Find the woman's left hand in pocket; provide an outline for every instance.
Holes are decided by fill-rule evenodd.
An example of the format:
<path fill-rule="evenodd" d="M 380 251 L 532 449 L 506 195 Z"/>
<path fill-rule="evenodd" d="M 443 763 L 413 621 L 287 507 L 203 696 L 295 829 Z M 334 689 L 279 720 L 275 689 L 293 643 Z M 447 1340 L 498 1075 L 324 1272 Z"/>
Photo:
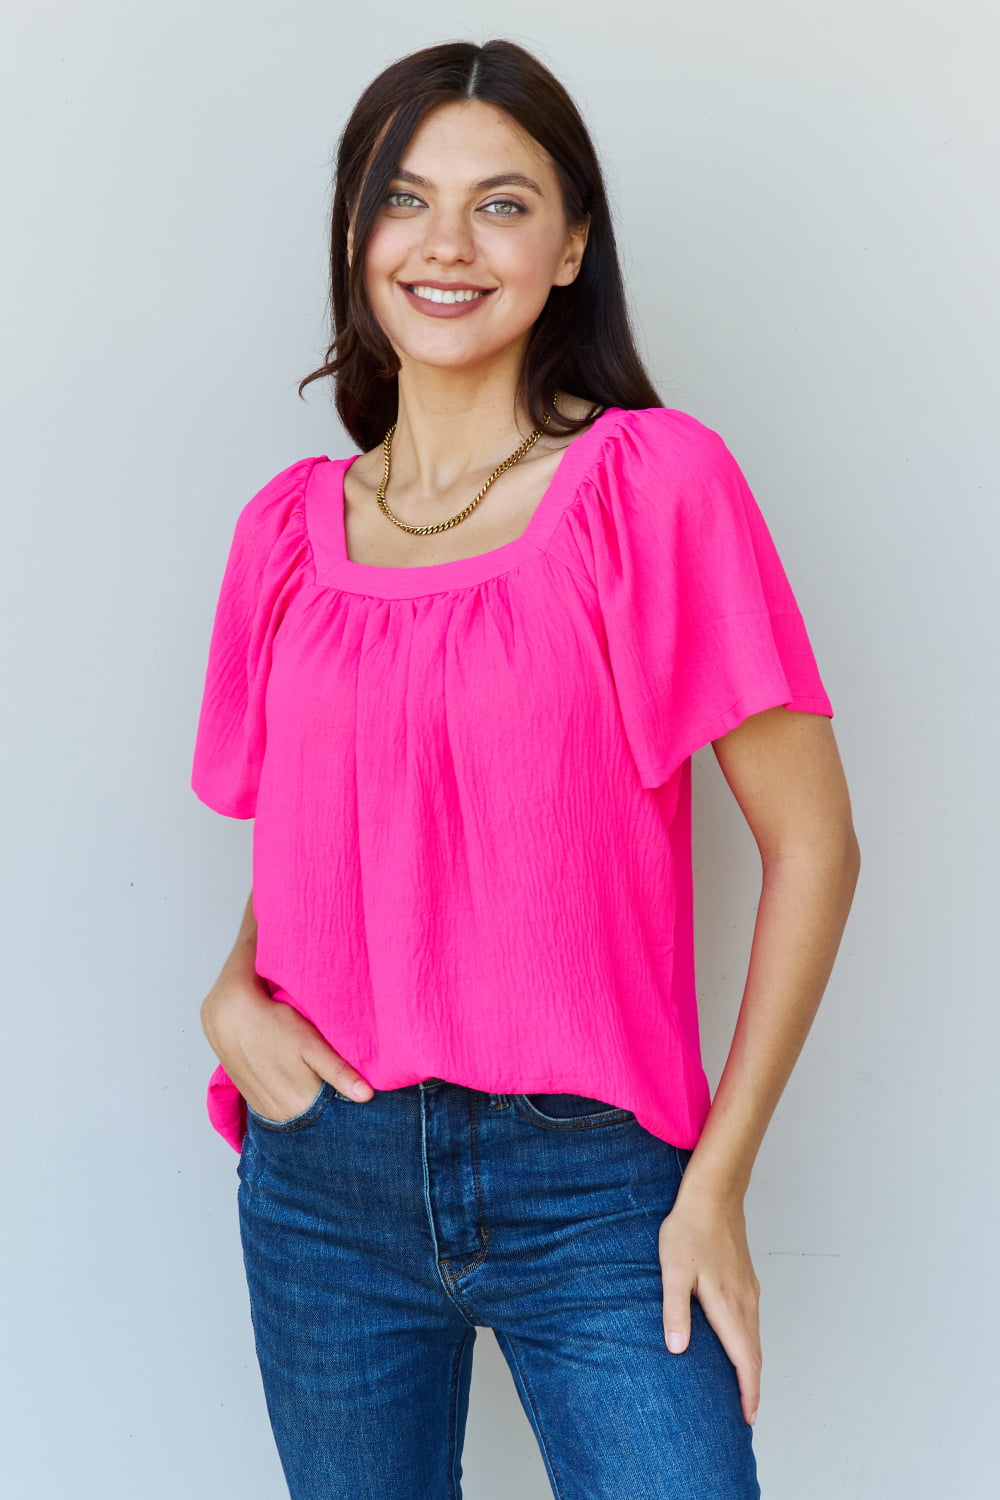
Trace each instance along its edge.
<path fill-rule="evenodd" d="M 684 1193 L 683 1185 L 672 1210 L 659 1226 L 658 1249 L 663 1285 L 663 1326 L 666 1345 L 673 1355 L 687 1350 L 691 1329 L 691 1296 L 695 1296 L 736 1370 L 744 1420 L 755 1423 L 759 1401 L 762 1358 L 759 1325 L 760 1286 L 750 1256 L 742 1201 Z"/>

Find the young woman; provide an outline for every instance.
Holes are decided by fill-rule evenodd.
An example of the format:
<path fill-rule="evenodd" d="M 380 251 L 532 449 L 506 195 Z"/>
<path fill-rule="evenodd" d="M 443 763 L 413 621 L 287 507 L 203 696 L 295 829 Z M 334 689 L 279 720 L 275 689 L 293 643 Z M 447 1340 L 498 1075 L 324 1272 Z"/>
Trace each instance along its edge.
<path fill-rule="evenodd" d="M 202 1005 L 203 1026 L 220 1063 L 209 1088 L 210 1117 L 240 1154 L 239 1215 L 256 1342 L 271 1420 L 292 1499 L 438 1500 L 457 1495 L 476 1327 L 495 1330 L 560 1500 L 715 1500 L 759 1495 L 751 1437 L 759 1399 L 758 1291 L 742 1211 L 753 1161 L 827 983 L 858 877 L 859 855 L 827 698 L 792 591 L 753 495 L 722 438 L 692 415 L 660 405 L 631 339 L 604 187 L 589 135 L 563 87 L 525 50 L 499 41 L 436 46 L 392 64 L 362 95 L 340 141 L 330 247 L 334 341 L 320 371 L 335 382 L 337 412 L 360 451 L 353 459 L 301 458 L 271 479 L 240 512 L 215 617 L 191 783 L 199 798 L 230 817 L 255 817 L 252 894 L 236 944 Z M 700 1062 L 693 958 L 690 756 L 709 742 L 760 849 L 763 882 L 745 989 L 729 1058 L 713 1101 Z"/>

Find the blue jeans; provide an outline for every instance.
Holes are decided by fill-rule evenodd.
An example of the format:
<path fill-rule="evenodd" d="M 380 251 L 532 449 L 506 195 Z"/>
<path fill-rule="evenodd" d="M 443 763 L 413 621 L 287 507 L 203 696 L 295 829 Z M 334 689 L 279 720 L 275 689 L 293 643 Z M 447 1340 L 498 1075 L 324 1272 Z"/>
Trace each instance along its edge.
<path fill-rule="evenodd" d="M 756 1500 L 760 1495 L 749 1427 L 741 1414 L 735 1370 L 695 1299 L 690 1348 L 675 1356 L 664 1345 L 658 1235 L 691 1154 L 652 1135 L 626 1110 L 577 1094 L 494 1095 L 436 1078 L 353 1102 L 327 1083 L 304 1113 L 279 1124 L 251 1112 L 238 1170 L 240 1225 L 257 1351 L 271 1423 L 292 1500 L 459 1500 L 473 1348 L 477 1326 L 492 1328 L 536 1436 L 556 1500 Z"/>

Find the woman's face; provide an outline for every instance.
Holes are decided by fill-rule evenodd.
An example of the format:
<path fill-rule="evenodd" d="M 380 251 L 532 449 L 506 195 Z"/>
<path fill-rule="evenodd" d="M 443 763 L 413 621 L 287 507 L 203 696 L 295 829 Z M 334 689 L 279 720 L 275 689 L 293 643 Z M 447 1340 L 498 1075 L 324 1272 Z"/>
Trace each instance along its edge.
<path fill-rule="evenodd" d="M 422 120 L 405 149 L 367 243 L 364 283 L 372 311 L 402 362 L 458 371 L 519 354 L 554 285 L 567 285 L 576 276 L 586 241 L 586 230 L 568 229 L 558 181 L 549 156 L 506 112 L 478 100 L 440 105 Z"/>

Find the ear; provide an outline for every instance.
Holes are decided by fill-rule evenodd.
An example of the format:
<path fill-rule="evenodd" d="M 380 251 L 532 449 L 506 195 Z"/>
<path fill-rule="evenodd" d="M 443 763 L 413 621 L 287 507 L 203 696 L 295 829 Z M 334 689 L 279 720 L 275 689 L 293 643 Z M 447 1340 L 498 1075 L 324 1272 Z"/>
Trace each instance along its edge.
<path fill-rule="evenodd" d="M 564 286 L 571 284 L 576 278 L 579 272 L 589 235 L 590 221 L 589 217 L 582 224 L 569 230 L 565 254 L 552 284 Z"/>
<path fill-rule="evenodd" d="M 346 240 L 346 253 L 348 269 L 350 269 L 353 256 L 354 236 L 353 219 L 348 226 Z"/>

